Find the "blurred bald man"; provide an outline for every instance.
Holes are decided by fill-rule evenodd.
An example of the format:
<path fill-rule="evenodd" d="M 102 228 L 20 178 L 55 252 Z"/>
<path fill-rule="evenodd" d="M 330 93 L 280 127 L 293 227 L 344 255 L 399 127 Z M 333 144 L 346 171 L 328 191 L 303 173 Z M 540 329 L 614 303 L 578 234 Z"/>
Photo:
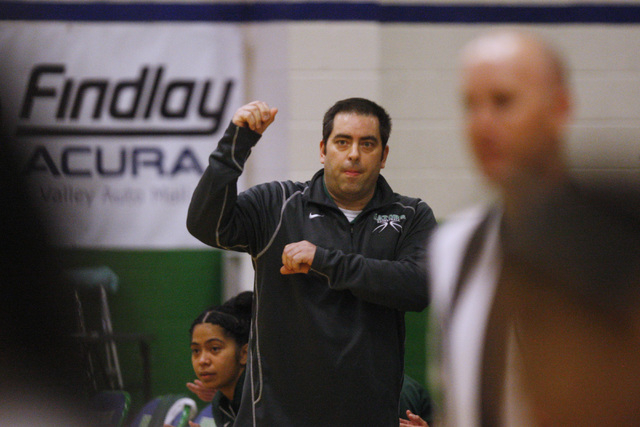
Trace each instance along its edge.
<path fill-rule="evenodd" d="M 538 193 L 557 186 L 561 182 L 567 180 L 567 171 L 562 142 L 570 116 L 571 104 L 569 89 L 565 80 L 565 73 L 559 57 L 550 47 L 531 36 L 517 33 L 503 32 L 482 37 L 470 43 L 462 53 L 462 90 L 465 126 L 472 151 L 478 166 L 483 174 L 500 192 L 506 212 L 516 214 L 520 206 L 530 198 L 531 191 Z"/>
<path fill-rule="evenodd" d="M 619 215 L 602 191 L 578 188 L 569 176 L 563 142 L 571 114 L 571 96 L 561 58 L 550 45 L 529 33 L 502 31 L 482 35 L 468 44 L 462 54 L 462 92 L 465 127 L 472 154 L 480 171 L 501 197 L 493 205 L 476 207 L 447 220 L 431 241 L 429 249 L 434 312 L 440 335 L 441 384 L 443 395 L 441 422 L 453 426 L 604 425 L 638 425 L 640 379 L 638 334 L 640 323 L 629 305 L 623 317 L 617 310 L 624 301 L 638 301 L 638 260 L 640 231 L 637 210 L 631 215 Z M 612 324 L 622 324 L 622 335 L 610 334 Z M 615 391 L 615 382 L 624 384 L 623 399 Z M 614 364 L 605 363 L 617 354 Z"/>

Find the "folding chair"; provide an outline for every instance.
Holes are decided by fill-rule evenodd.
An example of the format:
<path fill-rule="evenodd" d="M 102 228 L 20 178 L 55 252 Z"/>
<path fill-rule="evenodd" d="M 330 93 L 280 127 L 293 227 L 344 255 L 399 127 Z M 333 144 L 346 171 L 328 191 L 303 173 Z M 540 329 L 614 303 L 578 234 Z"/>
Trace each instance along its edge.
<path fill-rule="evenodd" d="M 155 398 L 148 402 L 138 413 L 129 427 L 161 427 L 167 424 L 176 427 L 184 427 L 188 426 L 188 421 L 194 418 L 197 412 L 197 407 L 194 400 L 183 395 L 177 394 L 167 394 Z"/>
<path fill-rule="evenodd" d="M 118 287 L 118 276 L 108 267 L 103 266 L 99 267 L 69 269 L 65 272 L 67 280 L 74 286 L 78 319 L 78 335 L 85 344 L 87 361 L 91 372 L 89 374 L 94 382 L 94 387 L 96 391 L 107 388 L 113 390 L 120 390 L 124 389 L 123 381 L 113 331 L 107 293 L 115 293 Z M 99 369 L 104 377 L 105 385 L 97 384 Z M 102 351 L 95 351 L 96 347 L 103 347 Z M 98 319 L 95 318 L 95 313 L 99 313 Z M 101 370 L 97 365 L 104 365 Z"/>

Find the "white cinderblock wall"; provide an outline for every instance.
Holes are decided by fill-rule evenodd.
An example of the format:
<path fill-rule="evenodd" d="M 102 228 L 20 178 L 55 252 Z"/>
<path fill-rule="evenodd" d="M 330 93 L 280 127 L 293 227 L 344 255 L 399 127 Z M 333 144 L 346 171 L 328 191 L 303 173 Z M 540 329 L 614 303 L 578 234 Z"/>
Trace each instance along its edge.
<path fill-rule="evenodd" d="M 493 194 L 477 173 L 467 150 L 461 127 L 461 112 L 458 97 L 458 55 L 463 45 L 475 36 L 497 26 L 472 24 L 384 24 L 372 22 L 309 21 L 244 24 L 247 86 L 246 100 L 261 99 L 280 108 L 278 118 L 255 149 L 245 172 L 244 182 L 246 186 L 272 180 L 308 180 L 319 168 L 319 146 L 323 113 L 337 100 L 353 96 L 369 97 L 384 106 L 393 118 L 389 157 L 383 173 L 397 192 L 421 198 L 428 202 L 439 220 L 471 204 L 490 199 Z M 568 151 L 573 169 L 595 175 L 629 176 L 640 181 L 640 25 L 509 25 L 539 33 L 559 48 L 566 58 L 575 97 L 575 115 L 569 138 Z M 235 254 L 233 262 L 242 267 L 229 269 L 240 275 L 229 283 L 252 283 L 253 271 L 248 257 Z M 574 1 L 498 1 L 458 0 L 456 4 L 578 4 Z M 600 0 L 597 4 L 621 4 L 615 0 Z M 448 4 L 448 0 L 413 3 Z M 639 4 L 640 0 L 629 0 L 624 4 Z M 403 1 L 388 0 L 385 3 L 407 3 Z M 229 289 L 229 297 L 237 290 Z"/>
<path fill-rule="evenodd" d="M 467 152 L 461 126 L 457 87 L 458 77 L 457 61 L 460 48 L 474 36 L 495 27 L 488 25 L 383 24 L 370 22 L 305 22 L 300 23 L 246 24 L 249 76 L 247 99 L 261 98 L 281 108 L 280 116 L 251 157 L 254 183 L 274 179 L 307 180 L 320 167 L 318 150 L 323 112 L 337 100 L 352 96 L 368 97 L 380 103 L 391 113 L 394 126 L 390 141 L 390 154 L 384 174 L 396 191 L 423 198 L 432 206 L 439 219 L 472 203 L 491 197 L 491 193 L 477 174 Z M 575 93 L 575 119 L 570 133 L 569 154 L 574 169 L 630 175 L 640 174 L 640 25 L 526 25 L 521 28 L 539 33 L 557 46 L 566 56 Z"/>

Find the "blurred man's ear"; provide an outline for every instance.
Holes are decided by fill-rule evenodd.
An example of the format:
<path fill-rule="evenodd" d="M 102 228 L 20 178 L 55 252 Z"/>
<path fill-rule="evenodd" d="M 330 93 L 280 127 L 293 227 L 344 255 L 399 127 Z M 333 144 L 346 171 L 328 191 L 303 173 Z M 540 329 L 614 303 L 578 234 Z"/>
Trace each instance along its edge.
<path fill-rule="evenodd" d="M 557 125 L 559 130 L 563 129 L 567 126 L 572 114 L 573 110 L 573 104 L 571 96 L 569 92 L 566 88 L 557 88 L 557 92 L 554 100 L 555 104 L 555 110 L 556 114 L 554 116 L 557 121 Z"/>

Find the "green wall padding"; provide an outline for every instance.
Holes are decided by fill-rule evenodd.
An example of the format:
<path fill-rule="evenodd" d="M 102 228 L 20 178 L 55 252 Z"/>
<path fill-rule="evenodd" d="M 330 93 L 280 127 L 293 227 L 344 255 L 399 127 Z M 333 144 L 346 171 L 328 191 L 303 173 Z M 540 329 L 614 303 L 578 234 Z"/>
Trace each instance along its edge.
<path fill-rule="evenodd" d="M 420 312 L 407 312 L 405 316 L 406 329 L 405 348 L 405 373 L 426 387 L 426 370 L 427 340 L 426 336 L 427 330 L 427 326 L 428 308 Z"/>
<path fill-rule="evenodd" d="M 119 278 L 119 287 L 116 293 L 108 295 L 114 333 L 143 333 L 151 336 L 151 390 L 153 396 L 170 393 L 181 393 L 190 394 L 184 383 L 195 378 L 190 360 L 190 338 L 188 332 L 191 323 L 200 312 L 212 304 L 221 304 L 222 286 L 222 252 L 214 250 L 94 250 L 78 249 L 65 251 L 66 267 L 92 267 L 105 265 L 111 268 Z M 131 414 L 136 412 L 144 405 L 142 365 L 138 344 L 134 342 L 118 343 L 118 352 L 125 388 L 132 396 Z"/>
<path fill-rule="evenodd" d="M 215 250 L 98 250 L 77 249 L 65 251 L 67 267 L 90 267 L 107 265 L 119 276 L 119 287 L 116 293 L 108 295 L 114 331 L 122 333 L 144 333 L 152 336 L 151 349 L 152 395 L 183 393 L 190 395 L 184 384 L 195 378 L 191 364 L 188 330 L 194 318 L 208 306 L 222 303 L 222 252 Z M 426 386 L 426 326 L 428 309 L 420 313 L 406 312 L 405 372 L 420 383 Z M 142 365 L 138 344 L 132 342 L 118 344 L 118 351 L 126 389 L 132 396 L 131 414 L 135 414 L 145 402 L 142 391 Z M 198 404 L 203 404 L 194 397 Z"/>

